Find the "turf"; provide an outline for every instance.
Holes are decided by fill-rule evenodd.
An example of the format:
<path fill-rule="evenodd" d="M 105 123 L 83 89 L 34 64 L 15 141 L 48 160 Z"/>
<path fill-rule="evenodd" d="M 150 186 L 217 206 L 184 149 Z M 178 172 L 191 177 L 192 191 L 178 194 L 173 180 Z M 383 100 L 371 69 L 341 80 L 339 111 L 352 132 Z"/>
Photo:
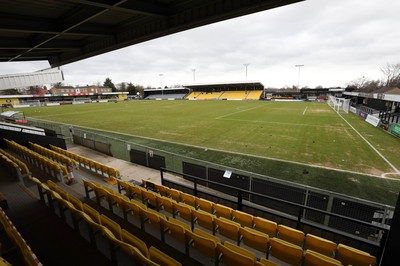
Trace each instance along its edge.
<path fill-rule="evenodd" d="M 382 181 L 373 179 L 367 182 L 364 174 L 378 175 L 393 171 L 390 165 L 385 161 L 338 115 L 325 103 L 297 102 L 229 101 L 126 101 L 128 102 L 70 105 L 29 108 L 23 110 L 26 116 L 92 128 L 96 128 L 112 134 L 122 133 L 127 134 L 124 138 L 157 148 L 200 159 L 308 185 L 361 197 L 380 202 L 384 193 L 389 191 L 391 204 L 398 194 L 397 183 L 393 185 L 391 180 Z M 396 152 L 400 146 L 400 139 L 372 126 L 353 114 L 343 114 L 344 118 L 356 129 L 396 167 L 400 170 L 400 159 Z M 351 173 L 333 171 L 324 168 L 331 168 L 353 172 Z M 368 186 L 378 189 L 379 193 L 372 191 Z M 303 174 L 305 167 L 309 173 Z M 337 182 L 344 183 L 337 187 Z M 353 184 L 359 186 L 355 190 Z"/>

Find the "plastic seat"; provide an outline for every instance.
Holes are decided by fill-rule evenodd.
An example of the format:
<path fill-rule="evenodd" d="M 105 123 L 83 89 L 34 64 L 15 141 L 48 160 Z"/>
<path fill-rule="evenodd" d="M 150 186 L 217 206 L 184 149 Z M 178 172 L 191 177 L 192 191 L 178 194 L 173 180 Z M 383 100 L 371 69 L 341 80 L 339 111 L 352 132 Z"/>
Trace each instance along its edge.
<path fill-rule="evenodd" d="M 161 219 L 161 221 L 163 228 L 163 234 L 167 233 L 169 234 L 176 239 L 177 239 L 181 242 L 186 244 L 186 240 L 185 231 L 187 230 L 191 230 L 190 226 L 183 222 L 171 217 L 167 218 L 169 219 Z M 163 240 L 165 239 L 163 236 Z"/>
<path fill-rule="evenodd" d="M 154 189 L 162 196 L 167 196 L 167 193 L 168 187 L 164 186 L 160 184 L 154 183 Z"/>
<path fill-rule="evenodd" d="M 268 234 L 270 238 L 275 237 L 276 237 L 277 231 L 277 223 L 261 217 L 255 217 L 253 218 L 254 228 L 257 230 L 264 233 Z"/>
<path fill-rule="evenodd" d="M 77 210 L 83 211 L 83 205 L 82 201 L 75 197 L 69 194 L 68 197 L 68 201 L 72 203 L 76 209 L 79 209 Z"/>
<path fill-rule="evenodd" d="M 237 252 L 237 251 L 232 249 L 226 245 L 223 245 L 220 243 L 217 244 L 217 249 L 220 254 L 222 254 L 222 259 L 225 265 L 232 265 L 249 266 L 253 266 L 256 260 L 253 258 Z"/>
<path fill-rule="evenodd" d="M 299 246 L 302 247 L 304 242 L 305 236 L 304 232 L 291 227 L 280 224 L 278 226 L 277 236 L 278 238 L 286 241 Z"/>
<path fill-rule="evenodd" d="M 232 243 L 228 241 L 225 241 L 224 244 L 224 246 L 238 253 L 251 258 L 254 260 L 254 263 L 257 259 L 257 257 L 255 253 L 248 250 L 248 249 L 238 246 L 237 245 Z"/>
<path fill-rule="evenodd" d="M 335 252 L 337 248 L 337 244 L 334 242 L 314 235 L 307 233 L 305 239 L 304 248 L 302 249 L 306 250 L 309 249 L 311 250 L 330 257 L 334 257 L 335 256 Z"/>
<path fill-rule="evenodd" d="M 154 210 L 148 208 L 146 209 L 140 209 L 142 216 L 141 224 L 141 228 L 146 231 L 145 226 L 146 223 L 151 225 L 157 229 L 159 230 L 161 239 L 162 239 L 163 235 L 163 229 L 161 223 L 161 219 L 166 219 L 166 216 Z"/>
<path fill-rule="evenodd" d="M 134 185 L 130 187 L 130 191 L 131 191 L 133 197 L 144 203 L 143 196 L 143 191 L 145 191 L 145 189 L 139 186 Z"/>
<path fill-rule="evenodd" d="M 117 179 L 117 184 L 118 192 L 122 194 L 122 191 L 125 191 L 125 195 L 130 196 L 130 185 L 132 185 L 128 182 L 120 179 Z"/>
<path fill-rule="evenodd" d="M 218 263 L 218 257 L 217 244 L 220 243 L 220 239 L 210 234 L 208 234 L 196 228 L 195 228 L 193 232 L 187 229 L 185 233 L 188 241 L 188 249 L 187 253 L 189 253 L 190 246 L 191 247 L 193 247 L 200 252 L 215 261 L 216 266 Z"/>
<path fill-rule="evenodd" d="M 272 237 L 274 238 L 270 238 L 269 243 L 270 243 L 269 258 L 271 256 L 277 259 L 290 264 L 291 265 L 301 265 L 301 264 L 303 257 L 303 249 L 297 245 L 291 243 L 283 240 L 276 237 Z"/>
<path fill-rule="evenodd" d="M 224 205 L 220 204 L 214 204 L 213 207 L 214 212 L 217 217 L 222 217 L 231 220 L 232 218 L 232 213 L 233 209 Z"/>
<path fill-rule="evenodd" d="M 117 239 L 121 239 L 121 226 L 116 222 L 110 218 L 103 214 L 101 214 L 100 217 L 100 224 L 104 226 L 110 230 Z"/>
<path fill-rule="evenodd" d="M 278 266 L 280 265 L 272 261 L 265 258 L 259 258 L 261 259 L 257 262 L 256 262 L 255 266 Z"/>
<path fill-rule="evenodd" d="M 312 250 L 307 249 L 304 255 L 304 261 L 303 266 L 317 266 L 321 265 L 328 266 L 338 266 L 343 265 L 340 260 L 333 259 L 333 258 L 314 251 Z"/>
<path fill-rule="evenodd" d="M 90 192 L 94 192 L 94 189 L 98 187 L 95 182 L 88 180 L 84 178 L 82 178 L 83 183 L 85 191 L 85 194 L 88 199 L 90 199 Z"/>
<path fill-rule="evenodd" d="M 368 265 L 375 266 L 377 262 L 376 257 L 371 255 L 368 253 L 358 249 L 339 243 L 337 247 L 337 253 L 335 257 L 335 259 L 340 261 L 345 265 L 360 266 L 364 265 Z"/>
<path fill-rule="evenodd" d="M 268 251 L 269 237 L 267 234 L 263 233 L 251 228 L 247 227 L 241 227 L 240 229 L 241 241 L 242 242 L 246 245 L 259 251 L 263 252 L 267 256 Z"/>
<path fill-rule="evenodd" d="M 182 266 L 182 264 L 168 255 L 158 249 L 153 246 L 151 246 L 149 250 L 150 255 L 150 259 L 155 262 L 161 264 L 159 265 L 172 266 Z"/>
<path fill-rule="evenodd" d="M 144 190 L 143 189 L 142 194 L 143 203 L 147 204 L 154 207 L 154 208 L 158 209 L 157 197 L 157 193 L 154 192 L 150 190 Z"/>
<path fill-rule="evenodd" d="M 238 222 L 243 227 L 253 227 L 253 215 L 240 211 L 236 210 L 232 210 L 232 220 Z"/>
<path fill-rule="evenodd" d="M 240 240 L 239 228 L 241 227 L 239 223 L 229 220 L 225 218 L 221 217 L 222 218 L 216 218 L 214 219 L 215 225 L 215 232 L 218 231 L 220 235 L 224 236 L 232 240 L 234 240 L 239 246 Z"/>
<path fill-rule="evenodd" d="M 193 225 L 196 224 L 197 224 L 200 226 L 213 232 L 214 230 L 215 225 L 214 222 L 215 215 L 209 213 L 201 210 L 192 210 L 193 220 Z"/>
<path fill-rule="evenodd" d="M 192 224 L 192 210 L 194 210 L 195 209 L 191 206 L 184 203 L 174 203 L 175 217 L 180 217 L 185 220 Z"/>
<path fill-rule="evenodd" d="M 159 195 L 157 198 L 158 205 L 159 211 L 162 210 L 163 210 L 169 213 L 174 216 L 175 216 L 174 202 L 176 202 L 170 198 L 163 196 Z"/>
<path fill-rule="evenodd" d="M 148 258 L 150 257 L 149 251 L 147 246 L 145 242 L 139 238 L 128 231 L 124 229 L 122 229 L 121 234 L 121 240 L 137 248 L 142 254 Z"/>
<path fill-rule="evenodd" d="M 196 203 L 196 197 L 192 195 L 185 193 L 181 193 L 180 196 L 181 202 L 182 202 L 195 208 L 196 208 L 197 204 Z"/>
<path fill-rule="evenodd" d="M 177 202 L 180 202 L 181 201 L 180 196 L 182 192 L 178 190 L 170 188 L 167 191 L 167 196 L 171 198 Z"/>
<path fill-rule="evenodd" d="M 99 223 L 100 223 L 100 213 L 95 209 L 86 203 L 83 203 L 83 209 L 84 213 L 86 213 L 94 222 Z"/>
<path fill-rule="evenodd" d="M 208 200 L 202 198 L 196 197 L 197 210 L 198 209 L 199 209 L 206 212 L 213 214 L 214 212 L 214 211 L 213 207 L 214 203 Z"/>

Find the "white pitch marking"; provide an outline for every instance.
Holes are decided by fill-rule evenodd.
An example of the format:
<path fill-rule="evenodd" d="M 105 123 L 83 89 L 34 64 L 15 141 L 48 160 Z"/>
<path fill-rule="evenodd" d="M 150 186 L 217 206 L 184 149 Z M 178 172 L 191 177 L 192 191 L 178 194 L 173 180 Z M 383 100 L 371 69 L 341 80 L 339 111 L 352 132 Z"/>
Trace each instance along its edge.
<path fill-rule="evenodd" d="M 302 115 L 306 115 L 305 114 L 308 108 L 308 106 L 306 106 L 306 108 L 304 110 Z"/>

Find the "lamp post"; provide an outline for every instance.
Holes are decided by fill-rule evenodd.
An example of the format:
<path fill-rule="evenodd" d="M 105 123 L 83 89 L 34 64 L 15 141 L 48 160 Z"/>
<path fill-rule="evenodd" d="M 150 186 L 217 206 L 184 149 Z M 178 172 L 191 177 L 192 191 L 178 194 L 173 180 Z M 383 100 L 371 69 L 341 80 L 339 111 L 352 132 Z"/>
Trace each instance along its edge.
<path fill-rule="evenodd" d="M 298 79 L 297 88 L 299 88 L 300 73 L 300 68 L 304 66 L 303 64 L 297 64 L 299 65 L 295 65 L 295 67 L 298 67 Z"/>
<path fill-rule="evenodd" d="M 243 64 L 245 67 L 246 83 L 247 81 L 247 69 L 249 65 L 249 63 L 244 63 L 246 64 Z"/>
<path fill-rule="evenodd" d="M 193 82 L 195 85 L 195 75 L 196 69 L 192 69 L 193 75 Z"/>

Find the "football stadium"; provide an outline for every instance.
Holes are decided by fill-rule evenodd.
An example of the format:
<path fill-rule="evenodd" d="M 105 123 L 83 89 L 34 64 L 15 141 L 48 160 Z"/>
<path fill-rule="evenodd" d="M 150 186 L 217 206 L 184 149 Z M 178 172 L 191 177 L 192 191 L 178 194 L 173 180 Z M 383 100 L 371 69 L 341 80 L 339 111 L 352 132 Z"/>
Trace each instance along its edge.
<path fill-rule="evenodd" d="M 190 84 L 174 88 L 145 89 L 142 95 L 111 91 L 104 87 L 56 88 L 52 93 L 31 95 L 0 95 L 2 110 L 0 117 L 0 265 L 228 265 L 298 265 L 364 265 L 373 266 L 396 265 L 400 220 L 400 159 L 398 151 L 400 147 L 400 89 L 392 88 L 376 93 L 369 93 L 326 88 L 286 90 L 267 89 L 260 81 Z M 151 4 L 140 1 L 71 1 L 54 5 L 49 0 L 43 0 L 36 7 L 24 0 L 19 7 L 33 8 L 35 16 L 27 16 L 10 3 L 3 4 L 9 19 L 20 18 L 22 22 L 32 21 L 32 28 L 27 31 L 36 33 L 35 39 L 41 42 L 21 53 L 21 48 L 0 55 L 2 61 L 47 59 L 54 69 L 20 75 L 0 76 L 0 89 L 32 84 L 38 80 L 55 82 L 63 76 L 59 66 L 158 37 L 227 19 L 290 4 L 298 1 L 155 1 Z M 55 34 L 47 23 L 50 10 L 54 21 L 70 16 L 65 29 Z M 26 36 L 18 23 L 10 23 L 8 32 L 22 41 Z M 105 29 L 118 31 L 112 41 Z M 117 16 L 123 16 L 131 22 L 122 25 Z M 168 16 L 169 23 L 163 23 L 160 17 Z M 168 7 L 171 14 L 161 12 Z M 104 25 L 104 30 L 99 30 L 98 24 Z"/>

